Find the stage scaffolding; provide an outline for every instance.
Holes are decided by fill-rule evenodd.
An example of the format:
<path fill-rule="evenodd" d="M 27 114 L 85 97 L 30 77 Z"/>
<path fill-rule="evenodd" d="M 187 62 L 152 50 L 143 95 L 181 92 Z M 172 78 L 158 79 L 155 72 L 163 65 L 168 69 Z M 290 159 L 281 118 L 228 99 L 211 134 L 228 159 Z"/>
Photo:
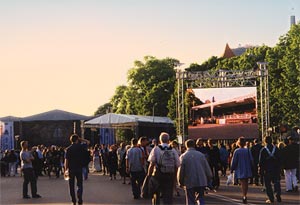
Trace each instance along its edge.
<path fill-rule="evenodd" d="M 269 106 L 269 94 L 268 77 L 267 62 L 257 62 L 258 69 L 241 71 L 242 70 L 229 70 L 207 71 L 183 71 L 179 69 L 176 69 L 177 88 L 177 114 L 176 112 L 177 120 L 177 135 L 179 138 L 182 137 L 182 142 L 185 142 L 185 137 L 187 133 L 186 126 L 187 122 L 185 112 L 185 93 L 187 89 L 202 88 L 215 88 L 238 87 L 255 87 L 259 88 L 257 92 L 259 101 L 257 107 L 260 114 L 259 121 L 261 137 L 265 136 L 269 134 L 270 121 Z"/>

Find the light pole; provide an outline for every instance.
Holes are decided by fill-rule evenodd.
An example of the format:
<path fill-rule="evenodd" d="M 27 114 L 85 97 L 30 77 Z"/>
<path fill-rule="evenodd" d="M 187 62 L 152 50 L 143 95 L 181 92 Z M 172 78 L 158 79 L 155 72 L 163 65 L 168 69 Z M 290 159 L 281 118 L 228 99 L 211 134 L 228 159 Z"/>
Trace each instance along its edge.
<path fill-rule="evenodd" d="M 262 138 L 266 135 L 269 135 L 268 129 L 270 125 L 269 106 L 269 96 L 268 77 L 267 62 L 257 62 L 258 67 L 259 66 L 260 86 L 260 107 L 261 121 L 260 119 L 261 124 L 261 128 Z"/>
<path fill-rule="evenodd" d="M 156 103 L 152 106 L 152 110 L 153 122 L 154 124 L 155 111 L 155 106 L 158 104 Z"/>
<path fill-rule="evenodd" d="M 176 70 L 177 88 L 177 101 L 176 105 L 177 121 L 177 135 L 179 142 L 180 140 L 183 145 L 185 137 L 185 133 L 184 126 L 185 126 L 184 119 L 184 71 L 181 70 L 181 66 L 185 64 L 183 63 L 178 63 L 175 68 Z"/>

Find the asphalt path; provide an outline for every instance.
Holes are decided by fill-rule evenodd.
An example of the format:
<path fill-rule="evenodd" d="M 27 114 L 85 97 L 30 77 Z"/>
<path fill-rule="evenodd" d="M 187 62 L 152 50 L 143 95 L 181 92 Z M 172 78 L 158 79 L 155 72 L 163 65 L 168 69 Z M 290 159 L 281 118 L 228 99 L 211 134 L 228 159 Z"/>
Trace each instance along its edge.
<path fill-rule="evenodd" d="M 38 193 L 43 197 L 39 199 L 22 199 L 22 186 L 23 178 L 19 176 L 15 177 L 2 177 L 0 185 L 0 204 L 43 204 L 56 205 L 72 204 L 69 195 L 68 182 L 61 178 L 57 178 L 39 177 L 38 182 Z M 111 181 L 108 176 L 104 176 L 100 173 L 90 173 L 88 180 L 84 181 L 84 192 L 83 196 L 84 204 L 151 204 L 151 200 L 147 199 L 134 200 L 132 194 L 131 189 L 131 185 L 127 184 L 122 184 L 120 177 Z M 239 186 L 225 186 L 226 177 L 221 177 L 221 187 L 215 192 L 210 190 L 206 195 L 206 204 L 210 204 L 237 205 L 241 204 L 241 191 Z M 248 193 L 248 205 L 261 204 L 265 204 L 266 196 L 265 192 L 261 191 L 262 187 L 259 187 L 250 185 Z M 300 198 L 299 193 L 285 193 L 284 180 L 282 180 L 282 202 L 280 203 L 275 202 L 275 204 L 292 205 L 300 204 Z M 184 190 L 180 190 L 180 196 L 174 196 L 174 204 L 185 204 Z"/>

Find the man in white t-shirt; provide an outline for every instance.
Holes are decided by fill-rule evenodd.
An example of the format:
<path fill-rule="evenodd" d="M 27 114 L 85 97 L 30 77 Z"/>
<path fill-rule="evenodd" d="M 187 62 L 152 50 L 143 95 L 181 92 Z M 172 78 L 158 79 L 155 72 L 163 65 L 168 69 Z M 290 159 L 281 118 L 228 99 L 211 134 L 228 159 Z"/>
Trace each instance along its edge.
<path fill-rule="evenodd" d="M 32 160 L 33 162 L 34 158 L 31 153 L 28 149 L 28 141 L 22 141 L 21 143 L 21 147 L 22 149 L 20 153 L 21 164 L 21 168 L 23 173 L 24 180 L 23 185 L 23 198 L 25 199 L 29 199 L 30 197 L 28 194 L 28 185 L 30 182 L 31 188 L 32 198 L 40 198 L 42 197 L 38 194 L 37 193 L 37 179 L 35 175 L 34 170 L 32 164 Z"/>
<path fill-rule="evenodd" d="M 172 204 L 173 200 L 173 196 L 174 182 L 175 184 L 177 170 L 180 165 L 179 157 L 177 152 L 169 144 L 170 137 L 168 133 L 162 132 L 159 137 L 160 141 L 160 145 L 157 146 L 152 149 L 148 159 L 150 163 L 148 171 L 148 176 L 154 176 L 159 183 L 159 187 L 157 191 L 153 194 L 152 204 L 160 204 L 160 196 L 162 193 L 162 199 L 164 204 Z"/>

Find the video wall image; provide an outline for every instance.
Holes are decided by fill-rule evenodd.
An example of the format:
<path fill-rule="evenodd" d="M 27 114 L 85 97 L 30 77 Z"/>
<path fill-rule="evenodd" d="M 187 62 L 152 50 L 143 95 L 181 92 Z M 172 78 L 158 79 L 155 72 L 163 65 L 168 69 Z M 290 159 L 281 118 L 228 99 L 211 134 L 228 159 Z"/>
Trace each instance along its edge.
<path fill-rule="evenodd" d="M 236 140 L 238 137 L 243 136 L 248 139 L 254 139 L 259 137 L 259 130 L 257 116 L 257 91 L 256 87 L 233 87 L 229 88 L 220 88 L 192 89 L 192 92 L 197 99 L 197 105 L 194 105 L 189 111 L 189 117 L 188 137 L 192 139 L 196 139 L 200 138 L 205 139 L 211 138 L 219 140 Z"/>
<path fill-rule="evenodd" d="M 193 89 L 194 95 L 200 100 L 202 104 L 192 107 L 191 113 L 192 123 L 195 126 L 199 125 L 212 124 L 232 124 L 253 123 L 257 123 L 257 92 L 256 87 L 234 87 L 232 88 L 219 88 Z"/>

